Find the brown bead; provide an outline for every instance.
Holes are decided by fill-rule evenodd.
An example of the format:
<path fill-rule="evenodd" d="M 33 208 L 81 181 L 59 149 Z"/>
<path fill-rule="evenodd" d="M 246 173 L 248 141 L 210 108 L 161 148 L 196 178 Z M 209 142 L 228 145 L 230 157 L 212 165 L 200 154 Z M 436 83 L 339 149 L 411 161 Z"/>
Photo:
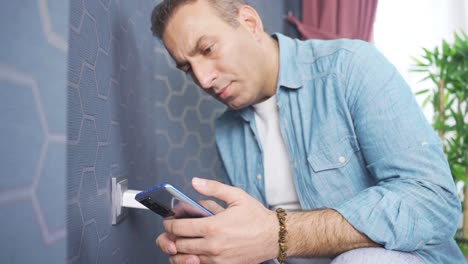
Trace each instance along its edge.
<path fill-rule="evenodd" d="M 287 256 L 286 250 L 287 250 L 286 240 L 286 236 L 288 233 L 286 229 L 286 216 L 287 214 L 284 209 L 280 208 L 277 208 L 276 211 L 280 227 L 279 232 L 279 237 L 278 241 L 279 247 L 279 251 L 277 259 L 279 263 L 283 263 L 283 262 Z"/>

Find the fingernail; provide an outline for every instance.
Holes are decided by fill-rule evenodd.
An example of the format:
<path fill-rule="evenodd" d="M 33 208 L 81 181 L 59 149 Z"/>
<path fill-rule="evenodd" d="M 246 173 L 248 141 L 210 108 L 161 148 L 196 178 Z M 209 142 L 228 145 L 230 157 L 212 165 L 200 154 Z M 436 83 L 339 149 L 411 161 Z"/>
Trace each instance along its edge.
<path fill-rule="evenodd" d="M 205 186 L 206 184 L 206 180 L 200 178 L 194 177 L 192 180 L 192 184 L 196 186 Z"/>
<path fill-rule="evenodd" d="M 166 251 L 170 254 L 176 254 L 177 252 L 174 246 L 172 245 L 170 245 L 166 247 Z"/>

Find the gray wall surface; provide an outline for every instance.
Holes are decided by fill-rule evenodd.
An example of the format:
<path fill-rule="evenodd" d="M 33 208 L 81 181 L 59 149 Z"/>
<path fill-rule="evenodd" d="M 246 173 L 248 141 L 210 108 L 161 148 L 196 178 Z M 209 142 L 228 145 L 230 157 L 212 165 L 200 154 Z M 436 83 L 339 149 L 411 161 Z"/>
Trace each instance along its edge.
<path fill-rule="evenodd" d="M 0 158 L 0 238 L 0 263 L 64 263 L 66 256 L 66 192 L 65 188 L 66 178 L 66 102 L 68 31 L 69 1 L 43 1 L 2 1 L 0 11 Z"/>
<path fill-rule="evenodd" d="M 0 149 L 3 171 L 0 178 L 0 204 L 1 244 L 0 263 L 167 263 L 167 257 L 156 249 L 154 239 L 161 231 L 161 218 L 150 211 L 132 210 L 124 221 L 115 226 L 111 226 L 110 181 L 111 176 L 128 177 L 130 189 L 144 189 L 158 183 L 169 182 L 196 198 L 200 198 L 191 188 L 190 181 L 193 176 L 217 179 L 219 167 L 213 136 L 213 122 L 225 107 L 199 90 L 190 78 L 177 70 L 161 43 L 151 35 L 149 17 L 153 7 L 160 1 L 142 0 L 74 0 L 68 1 L 48 0 L 4 2 L 0 11 L 0 31 L 3 37 L 0 46 L 0 121 L 1 126 Z M 248 0 L 260 12 L 267 32 L 281 32 L 297 37 L 295 29 L 284 21 L 288 10 L 300 16 L 300 1 Z"/>

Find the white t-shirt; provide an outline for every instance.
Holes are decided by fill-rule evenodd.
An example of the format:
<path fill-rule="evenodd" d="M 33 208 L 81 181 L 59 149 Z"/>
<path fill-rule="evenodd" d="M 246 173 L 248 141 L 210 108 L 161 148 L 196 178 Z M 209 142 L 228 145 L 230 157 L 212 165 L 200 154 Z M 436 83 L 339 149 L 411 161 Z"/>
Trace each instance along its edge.
<path fill-rule="evenodd" d="M 279 113 L 276 101 L 276 96 L 273 96 L 265 101 L 254 105 L 256 126 L 263 150 L 264 176 L 266 199 L 269 207 L 275 209 L 280 207 L 286 210 L 299 210 L 301 209 L 294 183 L 288 151 L 281 134 L 279 123 Z"/>
<path fill-rule="evenodd" d="M 288 211 L 301 209 L 294 183 L 290 162 L 289 155 L 280 130 L 279 121 L 279 113 L 276 101 L 276 96 L 272 97 L 261 103 L 254 105 L 256 125 L 260 139 L 263 151 L 264 175 L 266 198 L 268 204 L 271 209 L 275 209 L 280 207 Z M 292 258 L 288 257 L 285 262 L 287 264 L 329 264 L 331 260 L 328 258 Z M 279 263 L 275 258 L 267 263 Z"/>

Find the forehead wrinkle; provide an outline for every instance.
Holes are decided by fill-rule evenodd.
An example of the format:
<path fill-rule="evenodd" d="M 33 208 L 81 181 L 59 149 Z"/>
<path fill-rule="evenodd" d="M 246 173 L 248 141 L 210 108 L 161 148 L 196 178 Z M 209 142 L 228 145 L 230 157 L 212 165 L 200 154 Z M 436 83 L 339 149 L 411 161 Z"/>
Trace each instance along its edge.
<path fill-rule="evenodd" d="M 205 35 L 201 35 L 203 36 L 199 37 L 195 45 L 195 47 L 194 45 L 189 53 L 190 56 L 194 56 L 200 48 L 202 41 L 203 41 L 208 37 Z"/>
<path fill-rule="evenodd" d="M 177 67 L 180 68 L 184 66 L 184 65 L 188 63 L 188 61 L 185 57 L 192 57 L 194 56 L 199 52 L 201 45 L 204 40 L 208 38 L 206 35 L 203 35 L 197 39 L 195 45 L 192 44 L 196 41 L 192 41 L 192 39 L 194 39 L 193 35 L 195 35 L 195 33 L 189 30 L 189 35 L 181 44 L 182 48 L 179 52 L 179 56 L 181 60 L 176 61 Z M 185 56 L 185 54 L 184 50 L 188 50 L 187 56 Z"/>
<path fill-rule="evenodd" d="M 206 23 L 199 23 L 198 18 L 194 16 L 193 11 L 188 7 L 197 3 L 195 2 L 180 7 L 169 20 L 167 24 L 166 33 L 170 40 L 175 61 L 179 65 L 183 65 L 189 62 L 188 61 L 189 57 L 194 57 L 199 50 L 203 40 L 208 36 L 204 35 L 206 28 Z"/>

